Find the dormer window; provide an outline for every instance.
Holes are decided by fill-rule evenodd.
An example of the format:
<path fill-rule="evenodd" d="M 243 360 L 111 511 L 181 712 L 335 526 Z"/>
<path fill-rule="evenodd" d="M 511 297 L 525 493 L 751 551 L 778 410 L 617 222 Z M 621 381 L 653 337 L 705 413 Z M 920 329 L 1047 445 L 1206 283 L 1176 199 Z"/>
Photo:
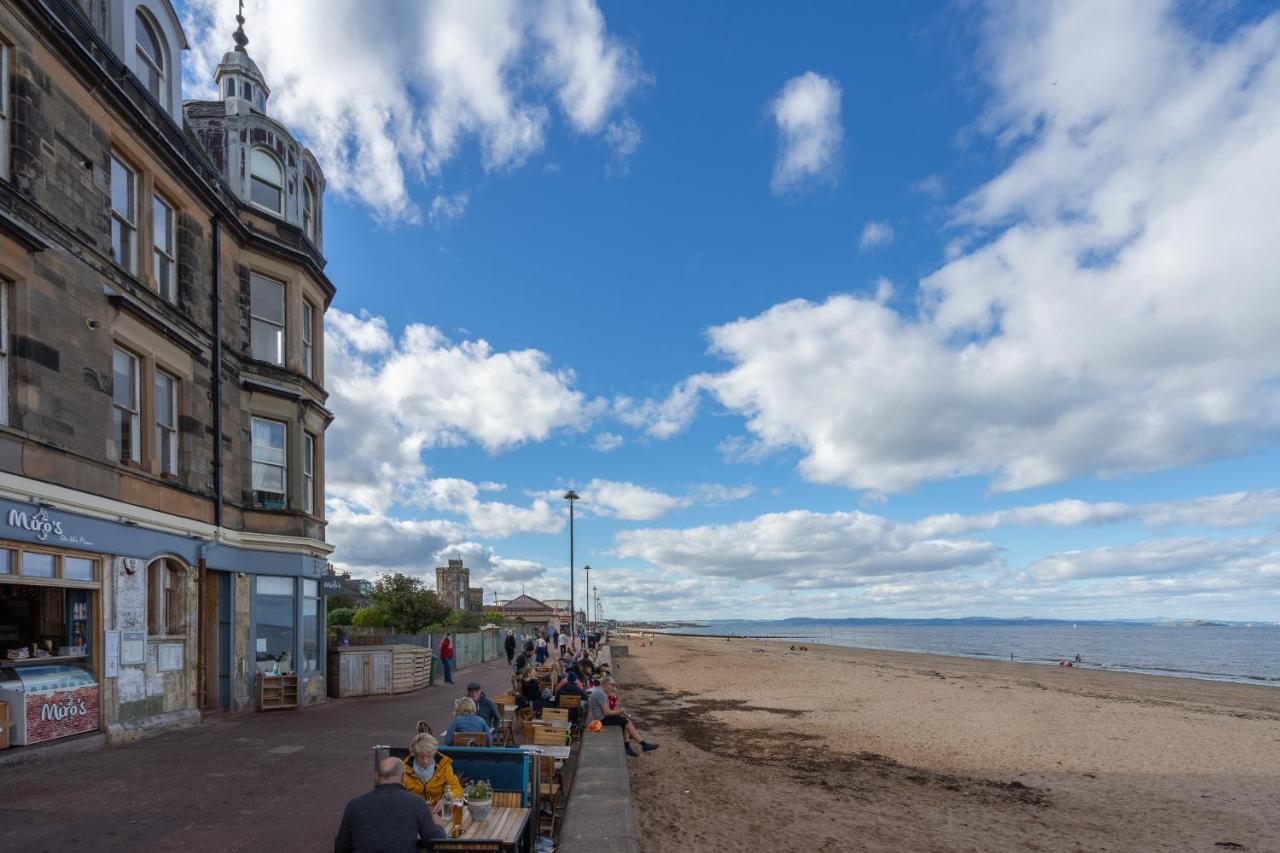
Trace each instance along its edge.
<path fill-rule="evenodd" d="M 282 169 L 279 161 L 264 149 L 254 148 L 251 156 L 250 201 L 277 214 L 282 213 L 283 189 Z"/>
<path fill-rule="evenodd" d="M 242 97 L 246 100 L 252 103 L 254 102 L 254 88 L 252 83 L 248 81 L 242 81 Z"/>
<path fill-rule="evenodd" d="M 310 240 L 315 241 L 315 203 L 314 196 L 311 185 L 309 181 L 305 181 L 303 185 L 303 224 L 304 232 Z"/>
<path fill-rule="evenodd" d="M 163 42 L 146 16 L 139 10 L 135 16 L 136 51 L 138 59 L 136 71 L 145 88 L 157 101 L 167 108 L 169 107 L 168 87 L 166 76 L 165 53 L 162 46 Z"/>

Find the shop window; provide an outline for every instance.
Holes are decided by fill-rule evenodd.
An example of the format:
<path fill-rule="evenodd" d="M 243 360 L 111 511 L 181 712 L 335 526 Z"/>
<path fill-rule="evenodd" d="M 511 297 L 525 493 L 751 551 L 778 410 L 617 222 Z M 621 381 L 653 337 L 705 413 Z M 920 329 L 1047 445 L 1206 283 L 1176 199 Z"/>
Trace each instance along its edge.
<path fill-rule="evenodd" d="M 156 194 L 153 198 L 153 273 L 161 297 L 174 304 L 177 300 L 175 251 L 176 241 L 176 217 L 173 207 Z"/>
<path fill-rule="evenodd" d="M 264 149 L 254 148 L 251 153 L 250 201 L 277 214 L 282 213 L 283 189 L 282 170 L 279 161 Z"/>
<path fill-rule="evenodd" d="M 251 344 L 252 356 L 256 359 L 282 366 L 285 362 L 285 284 L 251 273 L 250 282 Z"/>
<path fill-rule="evenodd" d="M 319 671 L 319 652 L 324 646 L 324 638 L 319 615 L 318 581 L 305 579 L 301 581 L 303 589 L 303 603 L 302 620 L 304 672 L 310 673 Z"/>
<path fill-rule="evenodd" d="M 287 480 L 286 427 L 285 423 L 253 417 L 251 426 L 252 432 L 252 485 L 254 506 L 270 509 L 285 509 L 287 496 L 286 485 Z"/>
<path fill-rule="evenodd" d="M 51 554 L 32 552 L 26 552 L 22 555 L 21 570 L 22 575 L 27 577 L 52 578 L 55 574 L 55 556 Z"/>
<path fill-rule="evenodd" d="M 95 578 L 96 561 L 91 559 L 74 557 L 65 557 L 64 562 L 64 578 L 71 580 L 93 581 Z"/>
<path fill-rule="evenodd" d="M 130 273 L 135 273 L 135 248 L 137 223 L 136 178 L 134 171 L 125 165 L 123 161 L 113 154 L 111 158 L 111 238 L 112 258 L 121 267 Z"/>
<path fill-rule="evenodd" d="M 269 672 L 276 668 L 283 673 L 294 672 L 294 656 L 295 595 L 293 578 L 257 576 L 255 580 L 255 593 L 254 608 L 256 665 L 258 673 Z"/>
<path fill-rule="evenodd" d="M 13 552 L 6 549 L 0 549 L 0 574 L 11 574 L 13 570 Z"/>
<path fill-rule="evenodd" d="M 181 634 L 186 628 L 185 585 L 186 573 L 184 567 L 176 561 L 161 558 L 148 565 L 148 634 L 159 636 Z"/>
<path fill-rule="evenodd" d="M 146 16 L 140 10 L 135 13 L 135 33 L 138 61 L 136 71 L 146 90 L 160 103 L 167 108 L 169 104 L 165 57 L 164 43 Z"/>
<path fill-rule="evenodd" d="M 178 442 L 177 421 L 179 380 L 165 372 L 156 370 L 155 402 L 156 408 L 156 450 L 160 473 L 164 475 L 176 476 L 178 472 Z"/>
<path fill-rule="evenodd" d="M 303 372 L 309 378 L 315 378 L 315 371 L 314 332 L 316 311 L 315 306 L 310 302 L 304 299 L 303 304 L 301 336 L 303 349 Z"/>
<path fill-rule="evenodd" d="M 308 514 L 315 514 L 315 494 L 315 437 L 309 433 L 304 433 L 303 472 L 304 476 L 303 489 L 303 510 Z"/>
<path fill-rule="evenodd" d="M 117 461 L 140 462 L 139 407 L 139 360 L 127 351 L 115 348 L 113 352 L 113 414 L 112 433 Z"/>

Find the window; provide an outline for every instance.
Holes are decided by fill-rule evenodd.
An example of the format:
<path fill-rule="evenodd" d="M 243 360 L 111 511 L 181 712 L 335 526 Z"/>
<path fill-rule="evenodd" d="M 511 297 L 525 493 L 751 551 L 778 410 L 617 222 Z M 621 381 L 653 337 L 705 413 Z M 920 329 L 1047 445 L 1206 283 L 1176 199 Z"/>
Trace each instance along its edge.
<path fill-rule="evenodd" d="M 23 576 L 45 578 L 54 578 L 55 557 L 51 554 L 32 552 L 25 552 L 22 556 L 21 568 Z"/>
<path fill-rule="evenodd" d="M 242 88 L 243 98 L 251 102 L 254 102 L 254 87 L 250 81 L 243 81 Z"/>
<path fill-rule="evenodd" d="M 315 437 L 309 433 L 304 433 L 303 474 L 303 509 L 308 514 L 314 514 L 315 508 Z"/>
<path fill-rule="evenodd" d="M 254 358 L 280 365 L 284 365 L 285 335 L 285 284 L 251 273 L 250 283 L 251 319 L 251 349 Z"/>
<path fill-rule="evenodd" d="M 9 417 L 9 295 L 11 286 L 9 282 L 0 280 L 0 424 L 9 424 Z"/>
<path fill-rule="evenodd" d="M 135 26 L 136 48 L 138 58 L 137 73 L 145 89 L 159 102 L 167 108 L 169 105 L 168 88 L 166 80 L 164 53 L 161 46 L 163 43 L 145 15 L 140 10 L 135 13 Z"/>
<path fill-rule="evenodd" d="M 162 298 L 172 303 L 176 303 L 177 298 L 175 278 L 176 274 L 175 253 L 176 236 L 175 231 L 175 210 L 157 194 L 153 199 L 153 235 L 154 255 L 153 274 Z"/>
<path fill-rule="evenodd" d="M 303 578 L 301 582 L 303 596 L 302 625 L 303 642 L 302 653 L 304 660 L 304 672 L 310 673 L 319 671 L 319 650 L 325 648 L 322 627 L 319 617 L 318 581 Z"/>
<path fill-rule="evenodd" d="M 111 234 L 112 256 L 116 263 L 129 272 L 135 273 L 136 204 L 135 199 L 135 173 L 117 157 L 112 154 L 111 163 Z"/>
<path fill-rule="evenodd" d="M 287 464 L 286 459 L 286 428 L 285 423 L 253 417 L 251 424 L 252 442 L 252 485 L 254 506 L 270 509 L 284 509 L 286 505 Z"/>
<path fill-rule="evenodd" d="M 303 226 L 305 235 L 314 242 L 316 237 L 315 232 L 315 201 L 310 182 L 306 181 L 303 185 Z"/>
<path fill-rule="evenodd" d="M 147 569 L 148 597 L 148 634 L 158 636 L 180 634 L 186 629 L 185 584 L 186 574 L 183 565 L 174 560 L 158 559 L 149 564 Z"/>
<path fill-rule="evenodd" d="M 13 570 L 13 552 L 7 549 L 0 549 L 0 574 L 10 574 Z"/>
<path fill-rule="evenodd" d="M 95 573 L 96 561 L 86 558 L 64 557 L 64 579 L 91 581 L 95 580 Z"/>
<path fill-rule="evenodd" d="M 9 170 L 9 151 L 10 87 L 9 80 L 10 46 L 0 41 L 0 178 L 8 179 L 10 175 Z"/>
<path fill-rule="evenodd" d="M 305 375 L 309 378 L 315 378 L 314 351 L 314 340 L 315 308 L 310 302 L 303 300 L 303 306 L 301 335 L 303 351 L 303 368 Z"/>
<path fill-rule="evenodd" d="M 251 156 L 250 200 L 256 204 L 278 214 L 282 212 L 283 187 L 282 172 L 279 162 L 262 148 L 253 148 Z"/>
<path fill-rule="evenodd" d="M 156 451 L 160 474 L 178 475 L 178 442 L 177 423 L 179 380 L 165 372 L 157 370 L 155 387 L 156 407 Z"/>
<path fill-rule="evenodd" d="M 113 351 L 113 438 L 117 461 L 140 462 L 139 421 L 139 359 L 116 347 Z"/>
<path fill-rule="evenodd" d="M 295 596 L 293 578 L 257 576 L 255 580 L 254 620 L 257 673 L 268 672 L 277 667 L 281 673 L 293 672 L 294 629 L 295 619 L 294 606 Z"/>

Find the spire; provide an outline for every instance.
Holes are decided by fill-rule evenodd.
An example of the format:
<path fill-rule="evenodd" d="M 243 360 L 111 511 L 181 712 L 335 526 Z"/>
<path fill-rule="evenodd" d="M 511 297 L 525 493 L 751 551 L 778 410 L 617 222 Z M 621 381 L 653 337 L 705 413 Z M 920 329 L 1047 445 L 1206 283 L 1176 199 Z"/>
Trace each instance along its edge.
<path fill-rule="evenodd" d="M 243 29 L 243 25 L 245 21 L 243 14 L 244 4 L 243 0 L 240 0 L 238 12 L 236 19 L 238 25 L 233 34 L 233 40 L 236 45 L 234 50 L 241 53 L 246 53 L 245 47 L 249 40 Z"/>

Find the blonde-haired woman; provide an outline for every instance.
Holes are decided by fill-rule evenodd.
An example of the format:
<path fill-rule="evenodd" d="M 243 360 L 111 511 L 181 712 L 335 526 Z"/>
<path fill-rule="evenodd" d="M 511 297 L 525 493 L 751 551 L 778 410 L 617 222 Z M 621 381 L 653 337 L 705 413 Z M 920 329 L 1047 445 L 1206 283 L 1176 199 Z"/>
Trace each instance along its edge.
<path fill-rule="evenodd" d="M 488 725 L 477 713 L 477 705 L 470 697 L 464 697 L 455 701 L 454 710 L 454 717 L 441 739 L 444 744 L 451 746 L 454 742 L 454 734 L 458 732 L 479 733 L 484 735 L 485 746 L 492 746 L 492 734 Z"/>
<path fill-rule="evenodd" d="M 433 806 L 440 801 L 447 784 L 456 799 L 463 797 L 463 789 L 453 769 L 451 759 L 437 752 L 438 742 L 434 736 L 422 732 L 414 737 L 410 745 L 410 756 L 406 761 L 403 785 L 408 792 L 421 796 Z"/>

